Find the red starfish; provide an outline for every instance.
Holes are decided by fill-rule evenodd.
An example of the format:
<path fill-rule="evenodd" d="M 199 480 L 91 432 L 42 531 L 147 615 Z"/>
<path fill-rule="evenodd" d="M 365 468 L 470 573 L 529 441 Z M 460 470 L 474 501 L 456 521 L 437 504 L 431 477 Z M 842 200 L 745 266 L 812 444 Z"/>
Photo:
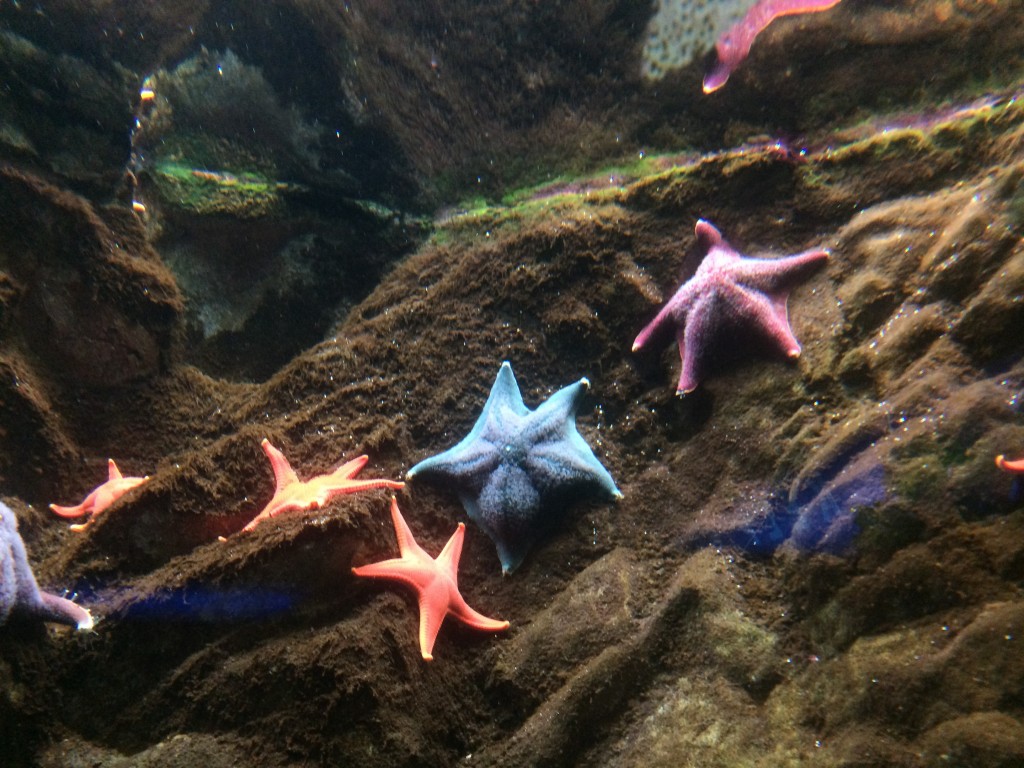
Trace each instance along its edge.
<path fill-rule="evenodd" d="M 325 505 L 333 496 L 378 488 L 402 489 L 405 483 L 385 479 L 357 480 L 353 479 L 368 461 L 368 456 L 363 455 L 345 463 L 330 473 L 314 477 L 307 481 L 301 481 L 282 452 L 264 438 L 260 445 L 270 461 L 275 476 L 276 488 L 273 497 L 263 510 L 243 528 L 242 532 L 248 532 L 267 519 L 288 511 L 317 509 Z"/>
<path fill-rule="evenodd" d="M 787 302 L 790 289 L 828 258 L 828 251 L 815 250 L 776 259 L 745 258 L 729 245 L 715 227 L 705 220 L 699 220 L 696 225 L 697 240 L 708 252 L 692 277 L 680 287 L 658 314 L 638 335 L 633 345 L 634 353 L 645 345 L 665 326 L 674 326 L 682 364 L 677 394 L 688 394 L 694 390 L 703 376 L 712 344 L 734 343 L 736 329 L 762 334 L 791 359 L 799 356 L 801 350 L 788 321 Z"/>
<path fill-rule="evenodd" d="M 1005 456 L 999 454 L 995 459 L 996 466 L 1001 469 L 1008 472 L 1018 474 L 1024 473 L 1024 458 L 1013 461 L 1006 460 Z"/>
<path fill-rule="evenodd" d="M 351 569 L 355 575 L 396 580 L 417 590 L 420 615 L 419 640 L 422 657 L 427 661 L 433 660 L 432 649 L 443 621 L 449 614 L 471 627 L 487 631 L 500 631 L 509 628 L 509 622 L 490 619 L 471 608 L 460 594 L 457 583 L 457 572 L 463 544 L 465 525 L 461 522 L 435 561 L 416 542 L 398 507 L 396 498 L 392 498 L 391 512 L 402 557 Z"/>
<path fill-rule="evenodd" d="M 123 477 L 113 459 L 108 459 L 108 480 L 97 487 L 89 493 L 81 504 L 71 507 L 50 504 L 50 509 L 59 515 L 66 518 L 74 518 L 89 514 L 89 520 L 83 524 L 70 525 L 70 530 L 78 532 L 84 530 L 93 523 L 97 515 L 103 512 L 128 491 L 148 481 L 148 476 L 140 477 Z"/>

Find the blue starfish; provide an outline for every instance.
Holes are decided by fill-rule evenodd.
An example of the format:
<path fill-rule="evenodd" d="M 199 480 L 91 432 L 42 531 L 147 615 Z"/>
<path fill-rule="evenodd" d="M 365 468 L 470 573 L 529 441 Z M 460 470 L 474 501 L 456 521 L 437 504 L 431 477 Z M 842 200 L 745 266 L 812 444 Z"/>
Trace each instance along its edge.
<path fill-rule="evenodd" d="M 69 600 L 40 590 L 28 563 L 25 547 L 17 528 L 17 521 L 12 511 L 0 502 L 0 624 L 5 623 L 9 615 L 18 614 L 35 617 L 42 620 L 74 625 L 80 630 L 92 629 L 93 619 L 87 610 Z"/>
<path fill-rule="evenodd" d="M 483 529 L 496 545 L 504 574 L 509 574 L 518 567 L 540 532 L 542 513 L 570 491 L 589 487 L 599 489 L 616 500 L 622 497 L 611 476 L 576 429 L 575 414 L 590 382 L 585 378 L 558 391 L 533 411 L 526 407 L 509 362 L 503 362 L 482 412 L 470 433 L 454 447 L 415 465 L 407 474 L 410 480 L 420 473 L 449 476 L 455 483 L 468 516 Z"/>

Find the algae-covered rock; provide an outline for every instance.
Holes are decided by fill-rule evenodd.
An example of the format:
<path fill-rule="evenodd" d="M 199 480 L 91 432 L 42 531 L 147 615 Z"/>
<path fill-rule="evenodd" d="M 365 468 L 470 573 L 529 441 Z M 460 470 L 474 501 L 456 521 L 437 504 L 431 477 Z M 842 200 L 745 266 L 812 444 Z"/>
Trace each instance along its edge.
<path fill-rule="evenodd" d="M 918 741 L 921 756 L 925 766 L 943 766 L 951 764 L 971 765 L 980 768 L 1009 768 L 1024 762 L 1024 724 L 1018 719 L 1000 712 L 978 712 L 966 716 L 944 721 L 924 734 Z"/>

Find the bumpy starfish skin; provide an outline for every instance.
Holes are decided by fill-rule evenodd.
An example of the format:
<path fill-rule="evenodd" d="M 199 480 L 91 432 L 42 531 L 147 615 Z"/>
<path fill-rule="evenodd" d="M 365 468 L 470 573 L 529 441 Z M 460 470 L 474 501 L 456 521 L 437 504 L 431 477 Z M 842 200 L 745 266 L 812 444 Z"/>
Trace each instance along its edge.
<path fill-rule="evenodd" d="M 405 483 L 383 479 L 357 480 L 353 479 L 368 461 L 368 456 L 363 455 L 343 464 L 330 473 L 314 477 L 307 481 L 301 481 L 284 455 L 265 438 L 260 445 L 272 465 L 276 486 L 274 496 L 262 511 L 242 529 L 243 533 L 251 531 L 263 521 L 289 511 L 316 509 L 322 507 L 333 497 L 337 495 L 379 488 L 402 489 Z"/>
<path fill-rule="evenodd" d="M 94 624 L 92 616 L 86 609 L 67 599 L 40 590 L 28 562 L 23 541 L 17 529 L 17 521 L 13 512 L 5 505 L 0 502 L 0 624 L 4 624 L 11 614 L 21 614 L 43 620 L 76 626 L 80 630 L 90 630 Z"/>
<path fill-rule="evenodd" d="M 415 465 L 407 475 L 410 480 L 420 473 L 447 476 L 453 480 L 469 517 L 483 529 L 496 545 L 504 574 L 510 573 L 520 564 L 539 533 L 541 513 L 551 498 L 571 489 L 593 487 L 616 499 L 622 496 L 610 475 L 575 428 L 575 414 L 589 385 L 586 379 L 563 388 L 533 411 L 526 407 L 509 363 L 504 361 L 481 414 L 470 433 L 454 447 Z"/>
<path fill-rule="evenodd" d="M 419 630 L 419 644 L 423 660 L 431 661 L 433 647 L 444 618 L 451 615 L 468 626 L 485 631 L 500 631 L 509 628 L 509 622 L 488 618 L 470 607 L 460 593 L 457 582 L 458 568 L 464 539 L 465 525 L 461 523 L 436 559 L 432 558 L 416 542 L 398 507 L 397 500 L 392 497 L 391 512 L 400 550 L 400 557 L 351 569 L 358 576 L 395 580 L 411 587 L 417 592 L 420 617 Z"/>
<path fill-rule="evenodd" d="M 112 458 L 108 460 L 108 481 L 95 488 L 78 506 L 62 506 L 55 504 L 50 504 L 50 509 L 60 516 L 68 518 L 78 517 L 89 514 L 90 518 L 86 523 L 71 525 L 70 530 L 78 532 L 84 530 L 95 521 L 96 516 L 103 512 L 124 494 L 148 481 L 148 476 L 142 477 L 123 477 Z"/>
<path fill-rule="evenodd" d="M 1024 474 L 1024 458 L 1019 459 L 1014 461 L 1006 459 L 1004 455 L 1000 455 L 995 458 L 996 467 L 1008 472 L 1018 474 Z"/>
<path fill-rule="evenodd" d="M 789 358 L 798 358 L 801 349 L 790 327 L 787 314 L 787 301 L 791 287 L 804 279 L 829 257 L 827 251 L 815 250 L 776 259 L 757 259 L 743 257 L 728 244 L 714 226 L 701 219 L 696 226 L 698 242 L 709 250 L 692 278 L 682 285 L 652 321 L 639 333 L 633 345 L 634 353 L 645 346 L 653 336 L 667 326 L 674 326 L 682 364 L 677 390 L 681 394 L 691 393 L 703 378 L 710 347 L 728 330 L 741 326 L 764 334 Z"/>
<path fill-rule="evenodd" d="M 829 10 L 841 0 L 761 0 L 748 11 L 742 19 L 731 27 L 716 43 L 716 51 L 717 61 L 705 77 L 703 84 L 703 93 L 710 93 L 724 86 L 732 72 L 745 60 L 755 39 L 772 21 L 781 16 Z"/>

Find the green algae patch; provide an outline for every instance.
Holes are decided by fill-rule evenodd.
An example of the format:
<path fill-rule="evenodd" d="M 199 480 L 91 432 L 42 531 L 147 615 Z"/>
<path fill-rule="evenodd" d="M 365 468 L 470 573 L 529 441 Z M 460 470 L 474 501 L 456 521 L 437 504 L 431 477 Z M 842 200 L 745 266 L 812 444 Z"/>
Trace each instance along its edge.
<path fill-rule="evenodd" d="M 144 173 L 146 180 L 151 182 L 162 203 L 170 208 L 198 216 L 227 216 L 248 220 L 282 215 L 285 208 L 284 193 L 298 190 L 300 186 L 280 181 L 278 168 L 269 156 L 239 142 L 224 138 L 189 132 L 170 137 L 161 143 L 159 154 Z"/>
<path fill-rule="evenodd" d="M 918 188 L 932 179 L 939 180 L 976 156 L 989 154 L 997 138 L 1019 127 L 1024 121 L 1024 104 L 1016 97 L 987 98 L 970 105 L 930 116 L 898 116 L 885 125 L 879 118 L 833 134 L 822 141 L 820 148 L 809 151 L 799 171 L 800 183 L 807 192 L 840 191 L 844 198 L 857 198 L 861 205 L 878 195 L 866 197 L 862 177 L 886 174 L 887 191 Z"/>
<path fill-rule="evenodd" d="M 940 184 L 965 164 L 999 154 L 1001 148 L 1024 130 L 1024 101 L 1014 96 L 996 96 L 928 115 L 906 113 L 874 118 L 811 140 L 799 148 L 780 141 L 762 140 L 719 151 L 646 155 L 635 162 L 616 165 L 576 177 L 562 176 L 553 181 L 510 191 L 495 201 L 475 197 L 441 213 L 435 220 L 434 243 L 450 243 L 453 239 L 497 236 L 498 232 L 517 232 L 549 219 L 594 216 L 606 205 L 633 210 L 692 211 L 696 209 L 759 205 L 765 200 L 799 200 L 801 210 L 831 212 L 838 205 L 856 208 L 897 193 Z"/>
<path fill-rule="evenodd" d="M 640 210 L 663 207 L 680 207 L 702 199 L 743 197 L 764 188 L 766 179 L 773 177 L 768 169 L 785 168 L 785 177 L 791 176 L 792 161 L 787 150 L 775 142 L 742 147 L 708 154 L 689 153 L 648 156 L 631 165 L 604 169 L 596 173 L 575 179 L 562 178 L 557 181 L 510 192 L 499 202 L 473 199 L 442 213 L 437 219 L 434 240 L 448 242 L 453 237 L 466 234 L 492 236 L 499 231 L 519 231 L 551 218 L 593 217 L 607 205 Z"/>
<path fill-rule="evenodd" d="M 459 207 L 444 214 L 436 220 L 431 240 L 434 245 L 447 244 L 455 240 L 468 240 L 496 238 L 501 235 L 512 235 L 532 228 L 544 222 L 557 221 L 576 221 L 611 215 L 606 207 L 619 202 L 618 195 L 584 195 L 564 194 L 545 198 L 529 200 L 510 206 L 484 204 L 474 208 Z"/>
<path fill-rule="evenodd" d="M 243 219 L 254 219 L 281 214 L 284 206 L 282 195 L 290 185 L 269 179 L 258 173 L 247 172 L 233 173 L 227 171 L 199 169 L 172 162 L 161 162 L 153 169 L 151 176 L 161 199 L 168 205 L 196 215 L 228 215 Z"/>

